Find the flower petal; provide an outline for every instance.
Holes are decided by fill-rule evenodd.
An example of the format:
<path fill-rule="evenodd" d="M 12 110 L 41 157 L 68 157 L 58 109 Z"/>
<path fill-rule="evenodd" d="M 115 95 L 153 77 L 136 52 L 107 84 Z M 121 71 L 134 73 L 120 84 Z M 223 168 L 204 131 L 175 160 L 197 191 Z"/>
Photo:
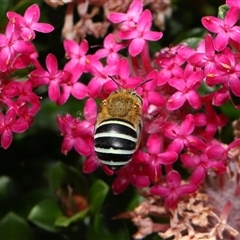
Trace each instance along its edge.
<path fill-rule="evenodd" d="M 81 99 L 80 100 L 86 97 L 87 95 L 87 89 L 86 85 L 83 84 L 79 82 L 78 82 L 74 84 L 72 88 L 72 91 L 71 92 L 73 96 L 77 99 Z"/>
<path fill-rule="evenodd" d="M 50 101 L 57 102 L 57 100 L 58 100 L 60 96 L 60 92 L 59 85 L 57 82 L 53 81 L 51 81 L 48 88 L 48 92 L 49 98 L 52 100 Z"/>
<path fill-rule="evenodd" d="M 58 66 L 57 59 L 53 54 L 49 53 L 46 58 L 46 66 L 49 72 L 53 74 L 55 74 L 58 70 Z"/>
<path fill-rule="evenodd" d="M 152 41 L 156 41 L 162 38 L 163 34 L 162 32 L 150 31 L 146 32 L 144 34 L 144 39 Z"/>
<path fill-rule="evenodd" d="M 214 45 L 215 49 L 219 51 L 223 51 L 226 47 L 228 43 L 229 39 L 229 35 L 224 32 L 222 32 L 218 33 L 218 34 L 214 40 Z"/>
<path fill-rule="evenodd" d="M 160 151 L 162 146 L 162 142 L 159 135 L 155 134 L 151 134 L 148 139 L 147 142 L 146 147 L 147 145 L 147 149 L 150 154 L 158 154 Z"/>
<path fill-rule="evenodd" d="M 132 40 L 129 46 L 129 51 L 130 55 L 134 57 L 140 53 L 143 49 L 145 44 L 145 40 L 141 38 L 136 38 Z"/>
<path fill-rule="evenodd" d="M 13 135 L 11 131 L 9 130 L 5 130 L 1 136 L 1 145 L 3 149 L 7 149 L 10 145 L 11 144 L 13 139 Z"/>
<path fill-rule="evenodd" d="M 178 109 L 183 106 L 184 102 L 185 104 L 186 99 L 185 95 L 182 94 L 182 92 L 177 92 L 173 94 L 168 100 L 167 104 L 167 108 L 170 110 L 174 110 Z"/>
<path fill-rule="evenodd" d="M 31 24 L 37 22 L 38 22 L 38 21 L 40 17 L 40 10 L 38 5 L 36 4 L 34 4 L 29 7 L 27 9 L 24 14 L 24 18 L 26 21 L 26 22 Z"/>
<path fill-rule="evenodd" d="M 95 121 L 97 116 L 97 106 L 95 101 L 93 100 L 95 99 L 89 98 L 88 99 L 85 104 L 84 109 L 84 118 L 85 116 L 86 120 L 91 121 Z"/>
<path fill-rule="evenodd" d="M 239 17 L 239 8 L 237 7 L 232 7 L 227 11 L 224 21 L 226 26 L 231 27 L 238 21 Z"/>
<path fill-rule="evenodd" d="M 11 126 L 11 131 L 17 133 L 21 133 L 27 130 L 29 126 L 28 123 L 23 120 L 23 119 L 20 118 L 15 121 L 17 122 L 14 122 Z"/>
<path fill-rule="evenodd" d="M 74 142 L 74 147 L 77 152 L 81 155 L 83 156 L 87 156 L 91 154 L 92 148 L 92 146 L 87 143 L 87 142 L 80 138 L 76 138 Z"/>
<path fill-rule="evenodd" d="M 218 33 L 222 31 L 222 27 L 224 23 L 222 22 L 224 21 L 216 17 L 210 16 L 206 16 L 204 17 L 203 17 L 201 21 L 202 21 L 203 26 L 208 30 L 214 33 Z"/>
<path fill-rule="evenodd" d="M 32 24 L 31 28 L 36 31 L 44 33 L 48 33 L 53 31 L 54 29 L 54 28 L 51 24 L 45 23 L 34 23 L 36 24 Z"/>
<path fill-rule="evenodd" d="M 161 197 L 167 197 L 170 193 L 170 189 L 164 186 L 159 185 L 151 187 L 150 192 L 151 194 L 160 196 Z"/>

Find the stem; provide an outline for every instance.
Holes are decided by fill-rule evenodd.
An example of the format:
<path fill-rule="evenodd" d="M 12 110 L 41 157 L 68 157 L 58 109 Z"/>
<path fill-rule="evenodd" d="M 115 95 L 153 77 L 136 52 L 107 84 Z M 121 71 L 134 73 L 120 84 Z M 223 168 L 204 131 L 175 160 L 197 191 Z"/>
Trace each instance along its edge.
<path fill-rule="evenodd" d="M 64 20 L 64 25 L 62 29 L 62 35 L 65 37 L 63 38 L 70 39 L 74 39 L 73 27 L 74 23 L 74 19 L 73 19 L 75 2 L 73 1 L 74 2 L 70 2 L 67 6 L 67 8 Z"/>
<path fill-rule="evenodd" d="M 42 70 L 44 71 L 45 69 L 42 67 L 37 58 L 31 58 L 32 61 L 34 66 L 37 68 L 35 69 Z"/>
<path fill-rule="evenodd" d="M 140 76 L 140 68 L 137 57 L 135 57 L 131 56 L 131 60 L 133 69 L 136 76 Z"/>
<path fill-rule="evenodd" d="M 144 47 L 141 53 L 141 58 L 143 66 L 146 72 L 147 73 L 151 72 L 153 69 L 151 65 L 151 59 L 149 53 L 149 48 L 147 42 L 145 42 Z"/>
<path fill-rule="evenodd" d="M 166 175 L 173 170 L 173 168 L 172 164 L 168 165 L 165 165 Z"/>

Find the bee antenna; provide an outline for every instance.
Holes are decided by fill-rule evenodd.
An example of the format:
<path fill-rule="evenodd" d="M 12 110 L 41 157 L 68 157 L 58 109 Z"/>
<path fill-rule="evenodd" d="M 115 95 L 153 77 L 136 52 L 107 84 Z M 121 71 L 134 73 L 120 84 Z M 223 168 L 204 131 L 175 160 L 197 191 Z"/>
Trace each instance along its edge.
<path fill-rule="evenodd" d="M 109 75 L 107 76 L 112 79 L 115 84 L 116 82 L 116 84 L 120 90 L 121 87 L 114 77 L 113 77 Z"/>
<path fill-rule="evenodd" d="M 148 79 L 138 84 L 134 89 L 135 90 L 142 85 L 148 82 L 154 80 L 152 78 L 150 79 Z"/>

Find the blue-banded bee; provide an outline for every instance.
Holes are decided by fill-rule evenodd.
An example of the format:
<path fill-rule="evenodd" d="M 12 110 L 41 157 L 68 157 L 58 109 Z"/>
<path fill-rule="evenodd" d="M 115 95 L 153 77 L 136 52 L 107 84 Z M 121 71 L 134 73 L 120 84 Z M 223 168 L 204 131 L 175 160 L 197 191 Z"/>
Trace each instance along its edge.
<path fill-rule="evenodd" d="M 130 162 L 135 152 L 138 148 L 141 140 L 142 124 L 142 98 L 135 92 L 136 88 L 132 90 L 121 88 L 113 78 L 111 77 L 114 82 L 118 85 L 118 89 L 109 95 L 109 97 L 102 101 L 99 111 L 95 127 L 94 144 L 96 155 L 103 164 L 108 166 L 110 169 L 115 170 L 125 165 Z"/>

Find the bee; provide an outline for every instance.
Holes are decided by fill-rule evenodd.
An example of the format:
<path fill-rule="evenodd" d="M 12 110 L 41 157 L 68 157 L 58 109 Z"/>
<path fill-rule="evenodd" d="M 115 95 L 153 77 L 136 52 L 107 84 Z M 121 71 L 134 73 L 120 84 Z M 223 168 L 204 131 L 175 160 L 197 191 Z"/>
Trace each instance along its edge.
<path fill-rule="evenodd" d="M 142 117 L 142 99 L 136 92 L 136 88 L 143 84 L 143 82 L 134 89 L 125 89 L 119 86 L 117 82 L 110 76 L 109 76 L 118 86 L 117 90 L 109 95 L 110 96 L 101 102 L 95 127 L 94 142 L 94 148 L 97 156 L 101 163 L 107 166 L 112 170 L 116 170 L 129 163 L 132 159 L 133 155 L 138 148 L 140 143 L 143 124 Z"/>

